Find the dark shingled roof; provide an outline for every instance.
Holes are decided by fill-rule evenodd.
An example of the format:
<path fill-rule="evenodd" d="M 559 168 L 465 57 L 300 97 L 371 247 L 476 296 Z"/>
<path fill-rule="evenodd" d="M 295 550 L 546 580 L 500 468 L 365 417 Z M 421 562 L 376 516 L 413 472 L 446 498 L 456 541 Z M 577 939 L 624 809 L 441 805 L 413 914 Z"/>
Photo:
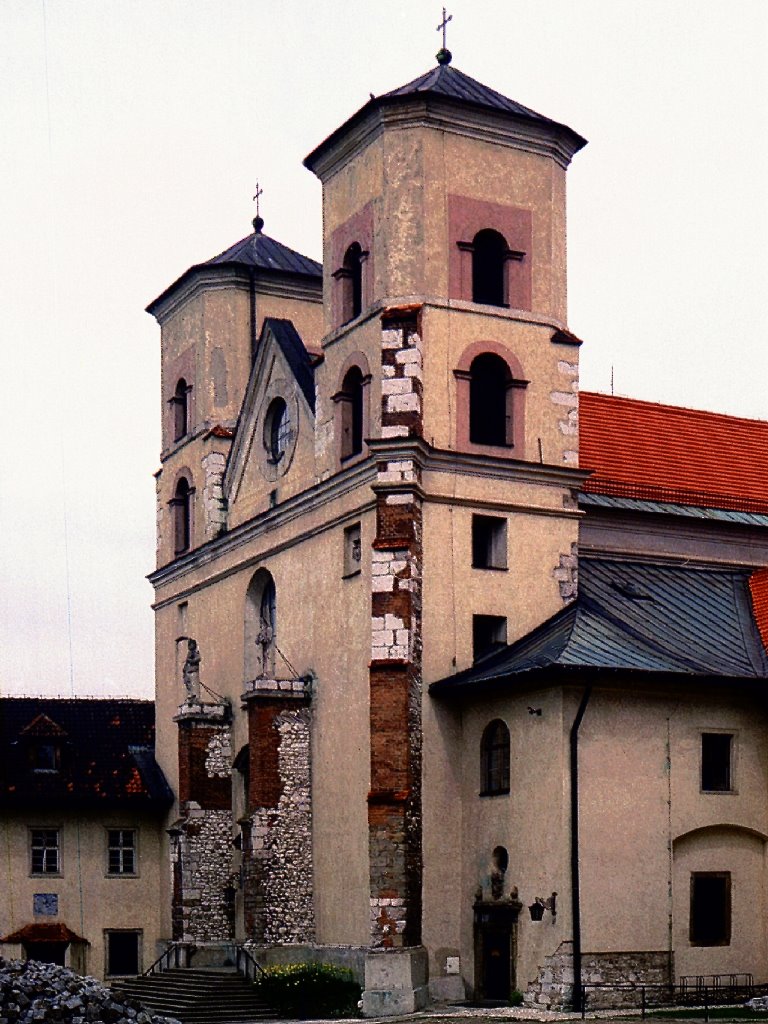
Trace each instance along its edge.
<path fill-rule="evenodd" d="M 172 793 L 154 757 L 154 731 L 155 711 L 154 702 L 124 699 L 1 698 L 0 703 L 0 807 L 54 806 L 64 811 L 67 807 L 88 808 L 138 807 L 162 809 L 172 804 Z M 61 749 L 59 770 L 35 770 L 32 758 L 35 746 L 47 740 Z"/>
<path fill-rule="evenodd" d="M 549 129 L 554 133 L 568 136 L 575 153 L 586 145 L 586 140 L 568 126 L 553 120 L 499 93 L 449 64 L 444 64 L 433 68 L 407 84 L 379 96 L 372 96 L 369 101 L 313 150 L 304 160 L 304 164 L 311 169 L 316 158 L 351 126 L 366 116 L 369 111 L 412 98 L 434 96 L 458 105 L 488 110 Z"/>
<path fill-rule="evenodd" d="M 464 671 L 432 684 L 429 692 L 435 696 L 468 695 L 477 687 L 495 689 L 516 681 L 548 679 L 562 673 L 590 672 L 651 673 L 713 679 L 762 679 L 768 677 L 768 657 L 762 645 L 750 602 L 748 569 L 708 569 L 604 559 L 581 558 L 578 600 L 529 634 Z"/>
<path fill-rule="evenodd" d="M 322 278 L 322 264 L 259 232 L 254 232 L 236 243 L 226 250 L 206 262 L 203 266 L 235 263 L 257 268 L 262 270 L 303 275 L 313 277 Z"/>
<path fill-rule="evenodd" d="M 263 321 L 261 337 L 259 343 L 261 344 L 267 329 L 271 332 L 286 358 L 303 393 L 313 412 L 315 408 L 315 396 L 314 371 L 311 358 L 299 334 L 291 321 L 286 319 L 268 317 Z"/>

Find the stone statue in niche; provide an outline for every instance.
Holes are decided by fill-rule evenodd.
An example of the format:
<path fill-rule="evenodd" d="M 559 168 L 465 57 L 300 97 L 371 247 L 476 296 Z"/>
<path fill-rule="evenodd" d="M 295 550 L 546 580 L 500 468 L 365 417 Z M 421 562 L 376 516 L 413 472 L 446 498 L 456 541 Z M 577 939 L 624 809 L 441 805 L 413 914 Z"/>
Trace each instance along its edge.
<path fill-rule="evenodd" d="M 182 672 L 183 682 L 187 692 L 187 701 L 190 703 L 200 699 L 200 687 L 199 668 L 201 660 L 200 652 L 196 640 L 192 638 L 187 638 L 188 649 Z"/>
<path fill-rule="evenodd" d="M 270 652 L 273 641 L 273 631 L 271 626 L 262 620 L 259 632 L 255 642 L 259 650 L 260 668 L 258 675 L 262 678 L 266 676 L 270 662 Z"/>

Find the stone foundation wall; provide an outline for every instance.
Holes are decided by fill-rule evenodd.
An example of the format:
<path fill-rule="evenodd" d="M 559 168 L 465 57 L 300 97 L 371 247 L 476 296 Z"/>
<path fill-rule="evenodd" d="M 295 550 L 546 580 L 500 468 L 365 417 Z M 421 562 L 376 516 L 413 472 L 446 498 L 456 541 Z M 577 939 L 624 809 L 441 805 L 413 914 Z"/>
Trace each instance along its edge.
<path fill-rule="evenodd" d="M 232 838 L 232 812 L 225 810 L 205 810 L 191 806 L 187 812 L 187 820 L 182 828 L 183 834 L 179 844 L 179 852 L 181 859 L 181 891 L 180 896 L 183 941 L 220 941 L 232 938 L 234 932 L 231 866 Z"/>
<path fill-rule="evenodd" d="M 587 1009 L 610 1008 L 641 1005 L 641 986 L 669 985 L 674 977 L 674 966 L 669 951 L 633 951 L 629 952 L 586 952 L 582 954 L 582 985 L 586 986 Z M 568 1009 L 572 1007 L 574 979 L 572 942 L 568 941 L 560 944 L 554 954 L 546 957 L 535 981 L 529 985 L 524 995 L 524 1004 L 529 1007 L 556 1009 Z M 648 1003 L 653 1003 L 653 991 L 648 991 L 645 998 Z M 606 986 L 593 989 L 589 986 Z"/>

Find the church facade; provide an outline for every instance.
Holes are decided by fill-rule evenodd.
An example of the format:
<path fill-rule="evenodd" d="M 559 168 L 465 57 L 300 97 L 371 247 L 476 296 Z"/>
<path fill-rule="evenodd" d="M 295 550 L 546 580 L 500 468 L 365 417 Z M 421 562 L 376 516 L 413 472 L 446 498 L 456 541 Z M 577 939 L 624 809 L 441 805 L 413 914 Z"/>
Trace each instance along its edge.
<path fill-rule="evenodd" d="M 567 329 L 565 172 L 585 141 L 569 128 L 523 107 L 456 70 L 443 50 L 436 68 L 398 90 L 372 98 L 304 161 L 323 183 L 323 266 L 268 237 L 257 217 L 253 233 L 210 261 L 192 267 L 148 306 L 162 328 L 162 467 L 157 476 L 156 661 L 157 759 L 174 792 L 161 901 L 166 939 L 213 954 L 243 943 L 262 959 L 311 958 L 350 963 L 363 979 L 366 1014 L 405 1013 L 433 999 L 507 999 L 515 988 L 540 1005 L 569 1005 L 588 981 L 667 983 L 683 975 L 748 972 L 765 981 L 765 843 L 768 839 L 768 752 L 763 695 L 768 664 L 760 630 L 768 603 L 762 566 L 768 565 L 767 425 L 578 392 L 579 340 Z"/>

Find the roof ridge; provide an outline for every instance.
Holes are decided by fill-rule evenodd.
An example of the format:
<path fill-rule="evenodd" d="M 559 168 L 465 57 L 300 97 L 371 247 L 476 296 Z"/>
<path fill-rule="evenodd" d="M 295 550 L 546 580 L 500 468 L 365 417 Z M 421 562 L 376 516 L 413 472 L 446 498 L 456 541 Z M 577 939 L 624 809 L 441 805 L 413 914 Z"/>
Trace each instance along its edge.
<path fill-rule="evenodd" d="M 745 417 L 692 406 L 678 405 L 633 397 L 625 395 L 614 395 L 603 392 L 580 390 L 580 398 L 592 398 L 603 399 L 613 402 L 623 402 L 667 410 L 671 412 L 692 413 L 725 420 L 764 425 L 768 429 L 768 420 L 755 417 Z"/>

